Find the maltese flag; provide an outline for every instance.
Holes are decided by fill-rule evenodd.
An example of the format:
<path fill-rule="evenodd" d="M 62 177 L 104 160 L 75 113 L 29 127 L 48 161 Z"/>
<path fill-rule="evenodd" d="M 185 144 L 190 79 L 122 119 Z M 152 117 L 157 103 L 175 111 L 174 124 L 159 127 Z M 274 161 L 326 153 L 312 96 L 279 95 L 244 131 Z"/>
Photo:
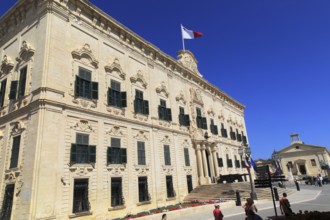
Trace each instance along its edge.
<path fill-rule="evenodd" d="M 199 32 L 192 31 L 187 29 L 181 25 L 182 37 L 184 39 L 192 39 L 203 36 L 203 34 Z"/>

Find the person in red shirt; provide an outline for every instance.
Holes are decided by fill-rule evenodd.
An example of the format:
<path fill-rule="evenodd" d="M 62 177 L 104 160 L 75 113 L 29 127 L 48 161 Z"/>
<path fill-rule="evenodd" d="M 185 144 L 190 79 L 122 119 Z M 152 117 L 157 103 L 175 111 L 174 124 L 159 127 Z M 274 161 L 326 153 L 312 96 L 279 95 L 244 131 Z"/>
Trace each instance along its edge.
<path fill-rule="evenodd" d="M 220 206 L 219 205 L 215 205 L 215 208 L 213 212 L 214 218 L 214 220 L 222 220 L 223 219 L 223 215 L 220 209 Z"/>
<path fill-rule="evenodd" d="M 283 215 L 284 213 L 286 217 L 290 216 L 293 213 L 291 207 L 289 200 L 287 198 L 287 194 L 285 193 L 283 193 L 283 196 L 280 200 L 280 206 L 281 212 Z"/>

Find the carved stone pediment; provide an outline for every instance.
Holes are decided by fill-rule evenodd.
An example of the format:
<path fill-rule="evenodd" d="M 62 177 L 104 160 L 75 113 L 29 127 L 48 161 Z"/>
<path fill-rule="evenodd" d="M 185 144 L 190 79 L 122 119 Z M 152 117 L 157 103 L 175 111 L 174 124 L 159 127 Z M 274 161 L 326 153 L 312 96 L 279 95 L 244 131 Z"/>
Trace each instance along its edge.
<path fill-rule="evenodd" d="M 147 132 L 141 130 L 137 132 L 135 136 L 132 136 L 136 139 L 141 140 L 148 140 L 147 133 Z"/>
<path fill-rule="evenodd" d="M 212 117 L 214 117 L 215 114 L 213 110 L 213 107 L 209 107 L 211 108 L 206 112 Z"/>
<path fill-rule="evenodd" d="M 184 95 L 184 93 L 181 89 L 180 94 L 179 93 L 176 97 L 176 101 L 179 102 L 180 102 L 185 105 L 186 103 L 186 99 Z"/>
<path fill-rule="evenodd" d="M 191 100 L 195 103 L 199 104 L 199 105 L 203 106 L 204 104 L 201 93 L 202 92 L 198 89 L 190 88 Z"/>
<path fill-rule="evenodd" d="M 114 125 L 106 134 L 113 136 L 124 136 L 124 132 L 122 130 L 120 126 Z"/>
<path fill-rule="evenodd" d="M 23 60 L 27 61 L 34 55 L 35 51 L 35 49 L 28 45 L 29 44 L 25 41 L 23 41 L 22 44 L 19 54 L 19 55 L 20 56 L 16 57 L 16 61 L 19 62 L 23 61 Z"/>
<path fill-rule="evenodd" d="M 14 122 L 12 125 L 11 135 L 21 134 L 25 129 L 25 126 L 23 122 L 21 121 L 16 121 L 18 122 Z"/>
<path fill-rule="evenodd" d="M 71 126 L 71 128 L 78 131 L 89 132 L 89 133 L 91 132 L 95 132 L 95 131 L 91 125 L 88 120 L 83 119 L 79 120 L 79 121 L 74 124 L 76 125 Z"/>
<path fill-rule="evenodd" d="M 126 168 L 126 164 L 112 164 L 108 166 L 107 169 L 112 175 L 121 175 L 122 173 L 123 172 L 124 172 Z"/>
<path fill-rule="evenodd" d="M 13 68 L 14 67 L 14 63 L 11 61 L 10 57 L 7 57 L 7 55 L 4 55 L 3 59 L 1 63 L 0 70 L 0 75 L 4 74 L 8 74 Z"/>
<path fill-rule="evenodd" d="M 163 139 L 161 141 L 162 143 L 167 144 L 171 144 L 171 140 L 168 135 L 165 135 Z"/>
<path fill-rule="evenodd" d="M 180 50 L 178 54 L 178 62 L 182 64 L 182 65 L 190 70 L 199 76 L 202 77 L 202 76 L 198 70 L 197 67 L 197 63 L 198 63 L 196 59 L 193 54 L 189 51 L 185 50 Z"/>
<path fill-rule="evenodd" d="M 77 49 L 71 52 L 73 58 L 77 60 L 88 60 L 88 61 L 94 68 L 98 68 L 98 64 L 99 62 L 95 57 L 91 49 L 89 44 L 86 43 L 81 49 Z"/>
<path fill-rule="evenodd" d="M 184 147 L 190 147 L 190 144 L 186 138 L 182 143 L 181 145 Z"/>
<path fill-rule="evenodd" d="M 105 67 L 105 71 L 108 73 L 112 73 L 111 74 L 115 73 L 121 78 L 124 80 L 125 80 L 126 75 L 122 69 L 122 68 L 119 62 L 118 58 L 115 58 L 114 62 L 110 65 L 106 65 Z"/>
<path fill-rule="evenodd" d="M 135 83 L 140 82 L 144 88 L 147 88 L 147 83 L 145 79 L 141 70 L 139 70 L 135 76 L 130 77 L 131 82 L 137 84 Z"/>
<path fill-rule="evenodd" d="M 167 97 L 169 96 L 169 93 L 167 89 L 164 81 L 162 81 L 160 87 L 159 85 L 156 89 L 156 91 L 158 94 L 162 94 Z"/>

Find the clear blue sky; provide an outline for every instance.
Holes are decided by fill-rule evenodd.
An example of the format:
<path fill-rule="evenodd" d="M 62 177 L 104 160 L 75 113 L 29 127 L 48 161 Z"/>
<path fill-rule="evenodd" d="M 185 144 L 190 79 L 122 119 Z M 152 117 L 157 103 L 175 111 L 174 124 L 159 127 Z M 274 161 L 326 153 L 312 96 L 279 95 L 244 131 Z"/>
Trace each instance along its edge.
<path fill-rule="evenodd" d="M 96 5 L 118 21 L 174 58 L 182 47 L 180 27 L 181 22 L 186 28 L 204 33 L 202 38 L 185 41 L 186 49 L 191 50 L 199 62 L 199 70 L 207 80 L 215 85 L 246 106 L 245 117 L 249 140 L 253 153 L 254 159 L 269 157 L 274 149 L 280 149 L 290 144 L 289 135 L 293 132 L 297 132 L 305 143 L 324 146 L 329 146 L 330 142 L 330 9 L 330 0 L 209 0 L 205 1 L 189 0 L 173 0 L 161 1 L 149 0 L 131 1 L 90 0 Z M 14 0 L 2 0 L 0 4 L 0 11 L 1 15 L 12 5 L 17 1 Z"/>

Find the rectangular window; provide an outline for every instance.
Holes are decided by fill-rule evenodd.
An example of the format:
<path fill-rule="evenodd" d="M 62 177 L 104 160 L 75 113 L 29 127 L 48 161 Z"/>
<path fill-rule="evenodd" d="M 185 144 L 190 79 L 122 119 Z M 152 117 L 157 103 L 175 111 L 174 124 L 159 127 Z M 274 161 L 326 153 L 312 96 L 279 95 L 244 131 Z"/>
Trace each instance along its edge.
<path fill-rule="evenodd" d="M 92 82 L 91 79 L 91 75 L 92 75 L 91 71 L 81 68 L 79 68 L 79 72 L 77 76 L 76 74 L 75 89 L 75 96 L 77 97 L 81 97 L 89 99 L 98 99 L 98 83 L 96 82 Z"/>
<path fill-rule="evenodd" d="M 120 83 L 114 80 L 111 80 L 110 83 L 110 87 L 108 90 L 108 105 L 109 105 L 121 108 L 122 107 L 127 107 L 127 93 L 125 92 L 121 92 L 120 85 Z"/>
<path fill-rule="evenodd" d="M 236 131 L 237 141 L 242 142 L 242 137 L 240 133 L 239 134 L 238 129 L 236 129 Z"/>
<path fill-rule="evenodd" d="M 201 110 L 200 108 L 196 108 L 196 115 L 197 113 L 196 119 L 197 127 L 200 128 L 207 130 L 207 124 L 206 117 L 202 117 Z"/>
<path fill-rule="evenodd" d="M 227 132 L 228 131 L 224 128 L 224 124 L 222 122 L 221 125 L 221 136 L 227 138 L 228 137 Z"/>
<path fill-rule="evenodd" d="M 312 166 L 316 166 L 316 162 L 315 159 L 311 159 L 311 164 Z"/>
<path fill-rule="evenodd" d="M 231 168 L 232 167 L 233 167 L 232 161 L 233 160 L 229 159 L 228 153 L 226 156 L 227 162 L 227 167 Z"/>
<path fill-rule="evenodd" d="M 246 136 L 244 136 L 243 130 L 242 132 L 242 140 L 245 146 L 247 144 L 247 140 Z"/>
<path fill-rule="evenodd" d="M 184 109 L 183 107 L 179 107 L 179 122 L 181 126 L 190 126 L 190 120 L 189 115 L 185 115 L 184 113 Z"/>
<path fill-rule="evenodd" d="M 26 80 L 27 70 L 27 66 L 26 66 L 20 70 L 20 74 L 18 86 L 18 98 L 20 98 L 24 96 L 25 94 Z"/>
<path fill-rule="evenodd" d="M 134 103 L 134 109 L 135 113 L 141 113 L 139 114 L 149 115 L 149 106 L 148 101 L 144 100 L 143 97 L 143 92 L 139 90 L 136 90 L 135 98 Z"/>
<path fill-rule="evenodd" d="M 236 136 L 235 131 L 234 133 L 231 126 L 230 128 L 230 134 L 231 140 L 236 140 Z"/>
<path fill-rule="evenodd" d="M 146 165 L 145 149 L 145 143 L 143 142 L 137 142 L 138 152 L 138 165 Z"/>
<path fill-rule="evenodd" d="M 121 148 L 120 139 L 116 138 L 111 138 L 111 144 L 109 148 L 108 146 L 107 159 L 107 163 L 110 164 L 122 164 L 127 163 L 127 149 L 125 148 Z"/>
<path fill-rule="evenodd" d="M 11 215 L 13 203 L 14 194 L 15 184 L 9 184 L 11 185 L 7 185 L 5 189 L 5 194 L 4 192 L 2 207 L 0 215 L 0 219 L 5 220 L 9 220 L 11 219 Z"/>
<path fill-rule="evenodd" d="M 96 146 L 94 145 L 89 145 L 89 136 L 90 135 L 77 133 L 76 136 L 76 142 L 75 144 L 71 144 L 71 164 L 78 163 L 95 163 L 96 161 Z"/>
<path fill-rule="evenodd" d="M 184 148 L 184 152 L 185 166 L 190 166 L 189 150 L 188 148 Z"/>
<path fill-rule="evenodd" d="M 168 145 L 164 145 L 164 155 L 165 165 L 171 165 L 170 149 L 170 146 Z"/>
<path fill-rule="evenodd" d="M 145 202 L 150 200 L 150 197 L 148 191 L 148 186 L 147 177 L 138 177 L 138 181 L 139 197 L 139 202 Z"/>
<path fill-rule="evenodd" d="M 13 138 L 12 150 L 11 153 L 10 168 L 16 168 L 18 165 L 19 154 L 20 146 L 20 142 L 21 136 L 17 136 Z"/>
<path fill-rule="evenodd" d="M 111 178 L 111 205 L 112 207 L 119 206 L 124 204 L 124 201 L 122 193 L 122 179 L 119 177 L 113 177 L 115 178 Z"/>
<path fill-rule="evenodd" d="M 223 167 L 223 159 L 218 157 L 217 160 L 218 158 L 218 167 Z"/>
<path fill-rule="evenodd" d="M 5 95 L 6 89 L 6 85 L 7 79 L 3 79 L 5 80 L 1 81 L 0 88 L 0 108 L 4 106 Z"/>
<path fill-rule="evenodd" d="M 187 181 L 188 193 L 190 193 L 193 189 L 192 180 L 192 176 L 191 175 L 187 175 Z"/>
<path fill-rule="evenodd" d="M 218 135 L 218 127 L 214 124 L 214 120 L 212 119 L 211 119 L 211 123 L 210 128 L 212 134 L 217 135 Z"/>
<path fill-rule="evenodd" d="M 73 213 L 77 213 L 89 211 L 89 207 L 88 190 L 88 179 L 75 179 L 74 182 L 73 202 Z"/>
<path fill-rule="evenodd" d="M 162 120 L 168 121 L 172 121 L 171 109 L 170 108 L 166 108 L 166 101 L 161 99 L 160 101 L 160 105 L 158 107 L 158 111 L 159 119 Z"/>
<path fill-rule="evenodd" d="M 168 198 L 172 198 L 176 196 L 175 193 L 175 192 L 173 188 L 173 181 L 172 176 L 166 176 L 166 182 L 167 196 Z"/>

